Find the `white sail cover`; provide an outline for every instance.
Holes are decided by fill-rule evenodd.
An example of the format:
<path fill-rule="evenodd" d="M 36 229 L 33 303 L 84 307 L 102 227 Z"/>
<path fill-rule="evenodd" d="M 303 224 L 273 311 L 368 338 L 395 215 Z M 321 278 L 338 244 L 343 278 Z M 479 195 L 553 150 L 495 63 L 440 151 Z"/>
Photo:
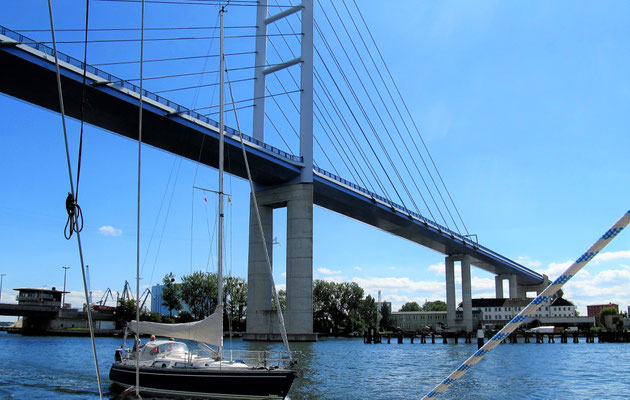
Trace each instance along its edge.
<path fill-rule="evenodd" d="M 141 321 L 138 326 L 135 320 L 130 322 L 128 327 L 132 332 L 136 332 L 137 326 L 140 334 L 149 334 L 161 337 L 169 337 L 206 343 L 214 346 L 218 346 L 223 343 L 223 338 L 221 314 L 216 312 L 202 320 L 194 322 L 174 324 L 169 324 Z"/>

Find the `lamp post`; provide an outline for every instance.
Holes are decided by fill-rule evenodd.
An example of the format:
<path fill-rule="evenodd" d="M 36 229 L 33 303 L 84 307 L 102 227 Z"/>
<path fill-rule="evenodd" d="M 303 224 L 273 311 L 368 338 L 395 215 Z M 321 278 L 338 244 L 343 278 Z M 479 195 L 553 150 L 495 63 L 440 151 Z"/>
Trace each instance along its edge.
<path fill-rule="evenodd" d="M 1 301 L 2 289 L 3 277 L 7 275 L 5 274 L 0 274 L 0 299 Z"/>
<path fill-rule="evenodd" d="M 64 284 L 62 296 L 62 308 L 64 308 L 65 304 L 66 283 L 66 275 L 67 271 L 70 267 L 65 266 L 61 268 L 65 269 L 64 270 Z"/>

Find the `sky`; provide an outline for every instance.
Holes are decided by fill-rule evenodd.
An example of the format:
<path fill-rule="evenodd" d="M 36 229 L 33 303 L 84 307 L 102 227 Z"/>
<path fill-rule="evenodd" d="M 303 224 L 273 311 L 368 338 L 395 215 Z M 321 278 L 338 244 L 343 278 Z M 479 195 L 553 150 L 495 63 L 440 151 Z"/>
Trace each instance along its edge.
<path fill-rule="evenodd" d="M 630 6 L 625 2 L 516 1 L 512 2 L 399 1 L 385 9 L 380 1 L 356 0 L 470 232 L 477 234 L 480 243 L 553 279 L 558 276 L 630 208 L 630 113 Z M 15 301 L 14 287 L 63 287 L 63 266 L 68 266 L 67 300 L 77 308 L 85 301 L 76 239 L 64 240 L 65 200 L 69 185 L 60 115 L 0 94 L 0 178 L 4 189 L 0 201 L 0 273 L 4 273 L 1 301 Z M 171 271 L 178 279 L 194 270 L 216 270 L 216 197 L 192 188 L 196 186 L 217 189 L 217 171 L 146 146 L 142 148 L 141 287 L 150 287 Z M 137 143 L 94 126 L 86 126 L 79 197 L 85 221 L 81 237 L 95 301 L 108 289 L 122 291 L 125 279 L 135 285 L 136 253 Z M 445 299 L 444 256 L 435 252 L 316 206 L 314 213 L 314 278 L 357 283 L 370 295 L 392 302 L 394 311 L 406 302 Z M 623 232 L 564 288 L 565 298 L 574 302 L 583 316 L 587 304 L 615 302 L 625 309 L 630 305 L 630 233 Z M 226 211 L 226 271 L 232 275 L 247 278 L 249 183 L 238 178 L 226 177 L 226 191 L 232 195 Z M 218 6 L 166 10 L 167 6 L 148 5 L 148 26 L 215 26 Z M 49 29 L 46 1 L 27 0 L 4 7 L 0 24 L 12 29 Z M 92 2 L 92 26 L 139 26 L 138 3 Z M 279 288 L 284 286 L 285 210 L 275 210 L 274 277 Z M 83 26 L 83 11 L 69 0 L 53 1 L 57 29 Z M 111 48 L 94 43 L 87 63 L 138 59 L 135 47 Z M 217 94 L 211 88 L 206 91 L 164 93 L 165 97 L 196 107 L 216 104 Z M 472 297 L 494 297 L 494 276 L 473 267 Z M 254 25 L 253 10 L 234 7 L 226 15 L 226 25 Z M 75 175 L 79 122 L 67 121 Z M 211 52 L 217 42 L 179 45 L 191 54 Z M 181 54 L 167 43 L 147 48 L 147 56 Z M 101 66 L 105 70 L 131 79 L 138 72 L 123 66 Z M 239 114 L 242 131 L 251 133 L 251 109 Z M 82 59 L 81 45 L 65 44 L 61 49 Z M 211 58 L 202 65 L 189 63 L 190 71 L 216 69 Z M 287 150 L 269 125 L 267 141 Z M 241 51 L 248 46 L 228 41 L 231 51 Z M 45 41 L 50 32 L 24 33 Z M 156 81 L 150 90 L 168 90 Z M 322 13 L 316 10 L 316 20 L 323 25 Z M 163 72 L 148 66 L 146 74 Z M 322 6 L 331 13 L 327 0 Z"/>

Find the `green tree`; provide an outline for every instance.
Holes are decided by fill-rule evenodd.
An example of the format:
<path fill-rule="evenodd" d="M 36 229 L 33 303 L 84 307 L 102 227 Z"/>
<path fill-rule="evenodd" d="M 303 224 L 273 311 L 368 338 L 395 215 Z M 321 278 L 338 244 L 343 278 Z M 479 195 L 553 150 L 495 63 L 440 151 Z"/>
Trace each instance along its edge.
<path fill-rule="evenodd" d="M 313 294 L 314 328 L 320 332 L 328 332 L 332 329 L 333 332 L 342 332 L 349 333 L 355 330 L 358 325 L 362 325 L 362 319 L 360 313 L 360 309 L 364 291 L 357 283 L 337 283 L 317 280 L 314 283 Z"/>
<path fill-rule="evenodd" d="M 182 277 L 181 290 L 181 297 L 184 303 L 188 305 L 191 314 L 194 319 L 199 320 L 204 318 L 212 313 L 216 307 L 218 294 L 217 285 L 217 275 L 213 273 L 197 271 L 189 275 Z"/>
<path fill-rule="evenodd" d="M 381 314 L 380 327 L 382 331 L 390 330 L 391 328 L 392 323 L 391 318 L 391 308 L 389 304 L 387 303 L 383 303 L 381 310 Z"/>
<path fill-rule="evenodd" d="M 423 306 L 422 310 L 427 312 L 430 311 L 447 311 L 447 304 L 442 301 L 438 300 L 436 301 L 426 301 Z"/>
<path fill-rule="evenodd" d="M 401 312 L 410 311 L 420 311 L 422 310 L 420 306 L 419 306 L 417 302 L 408 302 L 404 304 L 399 311 Z"/>
<path fill-rule="evenodd" d="M 598 319 L 601 325 L 605 327 L 605 316 L 608 315 L 617 315 L 618 311 L 613 307 L 609 307 L 601 310 L 599 314 Z"/>
<path fill-rule="evenodd" d="M 124 328 L 125 324 L 132 320 L 135 320 L 136 316 L 136 300 L 119 300 L 117 304 L 116 308 L 114 312 L 114 317 L 116 329 L 120 329 Z"/>
<path fill-rule="evenodd" d="M 377 324 L 377 320 L 378 312 L 375 300 L 369 295 L 361 302 L 360 313 L 361 317 L 364 324 L 366 328 L 374 328 Z"/>
<path fill-rule="evenodd" d="M 315 331 L 320 332 L 329 332 L 333 327 L 333 314 L 331 311 L 335 295 L 334 283 L 321 280 L 315 280 L 313 287 L 313 322 Z"/>
<path fill-rule="evenodd" d="M 231 322 L 231 326 L 233 330 L 238 331 L 242 330 L 245 326 L 245 321 L 244 321 L 247 302 L 247 283 L 242 278 L 234 277 L 226 277 L 224 280 L 225 308 L 225 315 Z"/>
<path fill-rule="evenodd" d="M 281 309 L 284 312 L 286 309 L 286 290 L 282 289 L 281 288 L 278 292 L 278 298 L 280 303 Z M 276 306 L 275 301 L 272 296 L 272 310 L 277 310 Z"/>
<path fill-rule="evenodd" d="M 172 272 L 164 276 L 163 281 L 163 287 L 161 296 L 162 298 L 163 305 L 169 309 L 169 317 L 172 317 L 172 312 L 175 311 L 179 312 L 182 308 L 181 300 L 179 291 L 177 285 L 173 282 L 175 282 L 175 276 Z"/>

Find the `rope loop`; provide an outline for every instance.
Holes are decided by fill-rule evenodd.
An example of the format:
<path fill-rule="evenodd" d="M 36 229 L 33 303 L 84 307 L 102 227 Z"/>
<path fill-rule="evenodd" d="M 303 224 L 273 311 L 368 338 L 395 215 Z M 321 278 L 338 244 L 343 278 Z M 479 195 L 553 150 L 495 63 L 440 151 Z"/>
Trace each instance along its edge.
<path fill-rule="evenodd" d="M 82 211 L 80 207 L 73 197 L 72 193 L 68 193 L 66 200 L 66 210 L 68 214 L 68 218 L 64 230 L 64 235 L 67 240 L 69 240 L 74 232 L 81 232 L 83 225 L 83 218 Z"/>

